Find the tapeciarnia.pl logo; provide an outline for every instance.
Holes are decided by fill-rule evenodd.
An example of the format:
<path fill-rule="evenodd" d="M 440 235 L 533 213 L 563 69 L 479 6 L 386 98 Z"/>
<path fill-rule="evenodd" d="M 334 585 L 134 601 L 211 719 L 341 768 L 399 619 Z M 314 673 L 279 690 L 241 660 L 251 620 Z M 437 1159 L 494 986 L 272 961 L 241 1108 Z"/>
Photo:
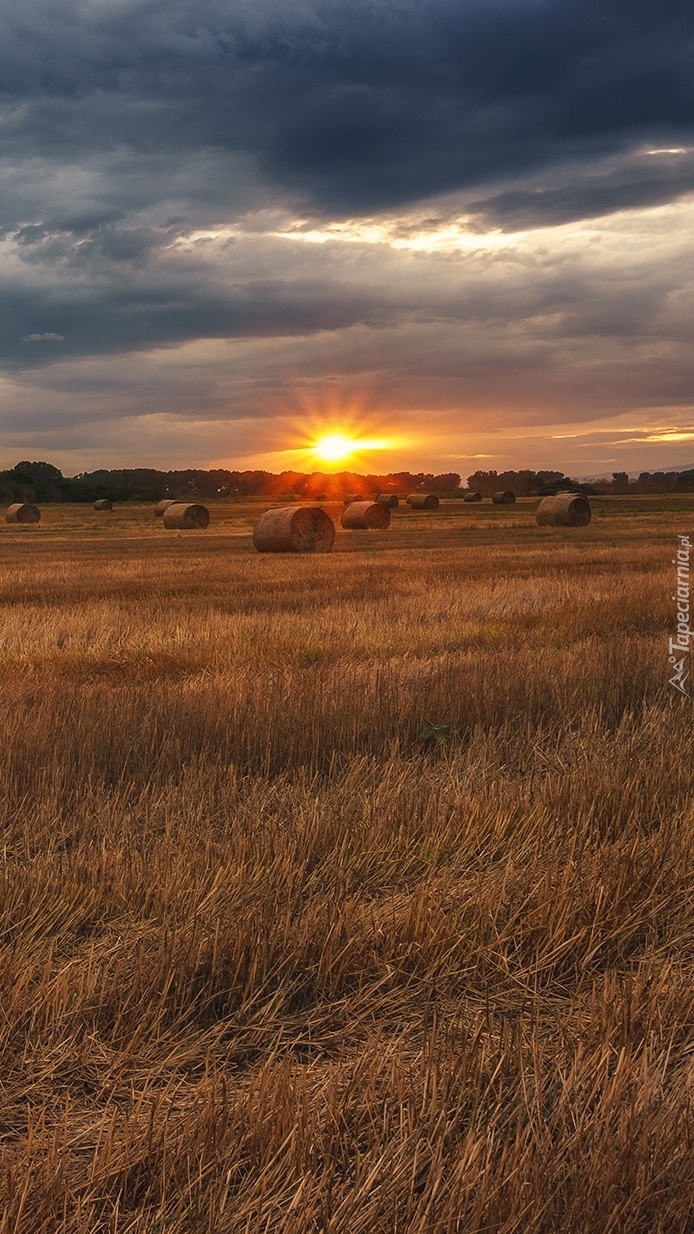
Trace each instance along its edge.
<path fill-rule="evenodd" d="M 673 563 L 677 568 L 676 581 L 676 594 L 671 597 L 676 605 L 677 632 L 675 638 L 669 637 L 669 662 L 675 673 L 669 680 L 669 684 L 688 697 L 690 639 L 694 633 L 690 628 L 690 561 L 691 545 L 689 536 L 681 534 L 678 538 L 678 548 Z"/>

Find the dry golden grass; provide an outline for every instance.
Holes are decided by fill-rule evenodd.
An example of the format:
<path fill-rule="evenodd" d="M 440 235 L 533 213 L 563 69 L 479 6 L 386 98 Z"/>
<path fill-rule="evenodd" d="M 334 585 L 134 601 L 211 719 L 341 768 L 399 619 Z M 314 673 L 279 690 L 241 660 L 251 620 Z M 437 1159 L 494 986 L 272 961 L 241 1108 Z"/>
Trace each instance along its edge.
<path fill-rule="evenodd" d="M 120 508 L 105 520 L 85 509 L 45 507 L 40 528 L 0 527 L 0 819 L 0 1036 L 3 1052 L 0 1158 L 0 1234 L 558 1234 L 689 1234 L 692 1210 L 694 935 L 692 928 L 692 703 L 667 687 L 674 539 L 692 525 L 692 498 L 598 502 L 588 529 L 537 529 L 533 501 L 502 507 L 443 504 L 438 514 L 395 511 L 389 532 L 339 533 L 332 555 L 283 558 L 254 553 L 249 528 L 263 506 L 214 504 L 208 532 L 167 533 L 148 509 Z"/>

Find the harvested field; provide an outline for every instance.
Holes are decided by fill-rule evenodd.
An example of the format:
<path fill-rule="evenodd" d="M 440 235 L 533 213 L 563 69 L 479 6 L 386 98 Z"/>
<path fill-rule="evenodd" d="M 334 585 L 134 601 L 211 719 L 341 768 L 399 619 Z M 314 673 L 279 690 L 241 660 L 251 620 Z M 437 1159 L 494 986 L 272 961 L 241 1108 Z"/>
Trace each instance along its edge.
<path fill-rule="evenodd" d="M 89 507 L 44 506 L 38 528 L 0 524 L 0 816 L 3 820 L 0 915 L 3 1088 L 0 1188 L 0 1234 L 595 1234 L 688 1234 L 694 1194 L 691 1173 L 693 991 L 691 701 L 668 687 L 674 546 L 694 524 L 694 498 L 593 498 L 589 527 L 537 527 L 535 499 L 504 506 L 447 501 L 361 537 L 338 530 L 331 554 L 256 554 L 251 529 L 268 503 L 209 502 L 213 522 L 193 537 L 170 535 L 148 506 L 118 506 L 106 521 Z M 324 504 L 338 525 L 343 503 Z"/>

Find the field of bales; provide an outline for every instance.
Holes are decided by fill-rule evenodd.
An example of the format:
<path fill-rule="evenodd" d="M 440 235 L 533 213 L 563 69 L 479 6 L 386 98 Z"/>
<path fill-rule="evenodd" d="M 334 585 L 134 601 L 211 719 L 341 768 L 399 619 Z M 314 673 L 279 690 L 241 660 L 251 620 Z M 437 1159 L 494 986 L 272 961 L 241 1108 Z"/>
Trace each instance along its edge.
<path fill-rule="evenodd" d="M 668 686 L 676 536 L 693 531 L 694 497 L 595 498 L 589 528 L 537 528 L 532 499 L 507 507 L 444 502 L 438 512 L 395 510 L 388 531 L 338 532 L 333 553 L 310 556 L 257 555 L 250 534 L 262 503 L 212 503 L 208 531 L 167 531 L 145 505 L 103 513 L 77 506 L 44 506 L 39 527 L 0 526 L 0 817 L 2 824 L 0 915 L 0 1234 L 690 1234 L 694 1204 L 694 996 L 692 702 Z"/>

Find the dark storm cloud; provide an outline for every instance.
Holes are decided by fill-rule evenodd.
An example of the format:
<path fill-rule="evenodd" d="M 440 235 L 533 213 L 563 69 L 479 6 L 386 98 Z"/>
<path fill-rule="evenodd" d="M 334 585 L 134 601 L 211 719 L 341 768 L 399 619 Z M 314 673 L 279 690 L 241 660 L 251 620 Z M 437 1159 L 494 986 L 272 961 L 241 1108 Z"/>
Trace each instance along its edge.
<path fill-rule="evenodd" d="M 323 209 L 371 210 L 477 184 L 492 183 L 579 157 L 585 160 L 627 147 L 647 136 L 690 134 L 694 117 L 691 9 L 686 4 L 600 3 L 595 0 L 463 4 L 421 3 L 405 6 L 344 6 L 328 30 L 328 43 L 293 54 L 274 47 L 254 80 L 254 123 L 263 134 L 263 167 L 280 182 L 306 192 Z"/>
<path fill-rule="evenodd" d="M 27 350 L 25 340 L 39 338 L 60 340 L 60 356 L 94 355 L 171 346 L 199 338 L 297 337 L 318 331 L 336 331 L 359 323 L 375 326 L 386 317 L 393 317 L 393 307 L 367 289 L 317 280 L 251 280 L 220 290 L 192 278 L 160 279 L 156 276 L 136 289 L 129 281 L 112 279 L 107 287 L 75 281 L 71 288 L 6 287 L 0 312 L 0 358 L 9 369 L 52 362 L 56 357 L 45 349 Z"/>
<path fill-rule="evenodd" d="M 522 187 L 507 189 L 483 199 L 466 201 L 465 209 L 487 227 L 498 227 L 508 231 L 550 226 L 582 219 L 596 218 L 622 210 L 659 206 L 683 197 L 694 190 L 694 155 L 686 151 L 666 150 L 652 154 L 642 153 L 619 161 L 618 165 L 605 171 L 594 168 L 589 175 L 581 175 L 574 170 L 574 177 L 570 179 L 565 168 L 564 177 L 559 183 L 531 182 Z"/>
<path fill-rule="evenodd" d="M 691 6 L 683 0 L 507 0 L 342 0 L 256 5 L 199 0 L 80 3 L 13 4 L 3 23 L 0 74 L 8 110 L 2 143 L 9 154 L 69 157 L 97 149 L 125 147 L 140 154 L 207 147 L 250 155 L 267 182 L 328 212 L 374 211 L 456 189 L 493 184 L 569 160 L 588 159 L 650 139 L 684 140 L 694 124 Z"/>

